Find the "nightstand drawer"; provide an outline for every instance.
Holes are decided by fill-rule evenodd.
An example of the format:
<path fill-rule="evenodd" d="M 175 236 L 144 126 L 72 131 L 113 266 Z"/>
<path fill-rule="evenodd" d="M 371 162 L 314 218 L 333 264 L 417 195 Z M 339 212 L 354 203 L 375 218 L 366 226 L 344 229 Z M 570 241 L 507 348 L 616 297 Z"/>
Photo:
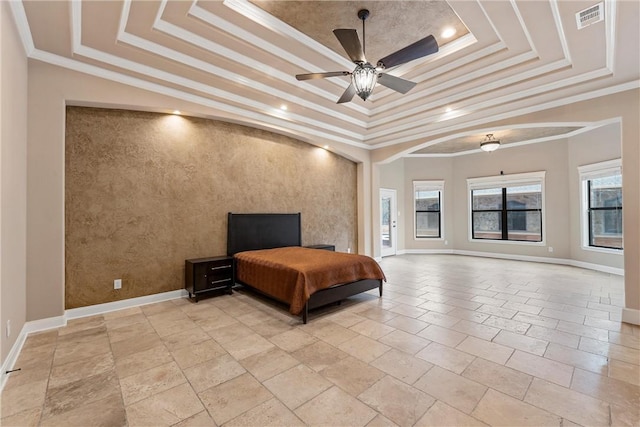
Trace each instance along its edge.
<path fill-rule="evenodd" d="M 233 284 L 234 270 L 233 258 L 226 256 L 185 260 L 185 288 L 189 293 L 189 297 L 194 296 L 197 303 L 199 294 L 215 290 L 226 289 L 228 293 L 231 293 Z"/>

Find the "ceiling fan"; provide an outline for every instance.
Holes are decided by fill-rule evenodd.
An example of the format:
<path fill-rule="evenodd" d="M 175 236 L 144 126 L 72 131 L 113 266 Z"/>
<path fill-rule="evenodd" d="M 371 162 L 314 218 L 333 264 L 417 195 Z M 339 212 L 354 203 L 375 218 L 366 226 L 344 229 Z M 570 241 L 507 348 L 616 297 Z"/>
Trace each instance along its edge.
<path fill-rule="evenodd" d="M 419 58 L 438 52 L 438 44 L 434 37 L 430 35 L 387 56 L 379 60 L 375 67 L 365 59 L 365 21 L 371 13 L 366 9 L 360 9 L 357 17 L 362 20 L 363 30 L 363 41 L 362 46 L 355 29 L 335 29 L 333 32 L 352 61 L 357 65 L 353 72 L 342 71 L 300 74 L 295 76 L 298 81 L 351 75 L 351 83 L 337 102 L 338 104 L 351 101 L 356 93 L 365 101 L 371 94 L 376 82 L 400 93 L 405 94 L 414 87 L 416 83 L 382 72 L 388 68 L 394 67 Z"/>

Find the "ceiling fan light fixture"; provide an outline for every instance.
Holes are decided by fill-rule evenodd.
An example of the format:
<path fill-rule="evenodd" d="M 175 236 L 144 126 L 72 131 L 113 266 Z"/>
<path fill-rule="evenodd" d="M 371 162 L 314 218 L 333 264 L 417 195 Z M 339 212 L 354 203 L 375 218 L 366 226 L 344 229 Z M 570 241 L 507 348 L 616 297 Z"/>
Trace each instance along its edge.
<path fill-rule="evenodd" d="M 487 134 L 485 138 L 481 143 L 480 146 L 481 150 L 485 151 L 486 152 L 492 152 L 498 149 L 500 145 L 500 141 L 494 138 L 493 134 Z"/>
<path fill-rule="evenodd" d="M 363 64 L 358 64 L 352 75 L 352 82 L 355 88 L 357 95 L 364 100 L 367 100 L 371 94 L 377 82 L 378 74 L 376 68 L 369 63 L 365 63 Z"/>

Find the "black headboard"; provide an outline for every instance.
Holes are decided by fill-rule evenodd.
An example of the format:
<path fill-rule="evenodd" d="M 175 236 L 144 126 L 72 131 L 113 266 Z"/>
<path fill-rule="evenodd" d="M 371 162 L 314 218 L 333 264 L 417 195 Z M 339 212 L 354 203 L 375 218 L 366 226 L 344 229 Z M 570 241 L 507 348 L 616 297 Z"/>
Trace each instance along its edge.
<path fill-rule="evenodd" d="M 236 214 L 228 212 L 227 254 L 231 256 L 239 252 L 250 250 L 267 249 L 290 246 L 301 246 L 301 213 L 287 214 Z"/>

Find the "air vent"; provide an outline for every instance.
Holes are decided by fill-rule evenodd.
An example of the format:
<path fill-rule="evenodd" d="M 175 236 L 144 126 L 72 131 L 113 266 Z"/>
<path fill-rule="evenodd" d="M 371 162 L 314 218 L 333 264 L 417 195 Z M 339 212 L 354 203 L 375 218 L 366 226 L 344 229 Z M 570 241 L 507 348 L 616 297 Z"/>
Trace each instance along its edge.
<path fill-rule="evenodd" d="M 588 26 L 598 22 L 602 21 L 604 17 L 604 3 L 602 2 L 577 13 L 576 14 L 577 29 L 582 29 Z"/>

